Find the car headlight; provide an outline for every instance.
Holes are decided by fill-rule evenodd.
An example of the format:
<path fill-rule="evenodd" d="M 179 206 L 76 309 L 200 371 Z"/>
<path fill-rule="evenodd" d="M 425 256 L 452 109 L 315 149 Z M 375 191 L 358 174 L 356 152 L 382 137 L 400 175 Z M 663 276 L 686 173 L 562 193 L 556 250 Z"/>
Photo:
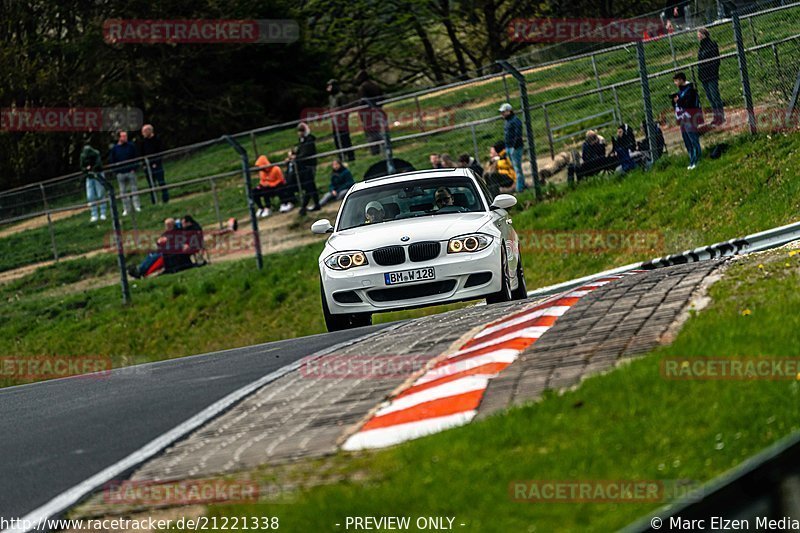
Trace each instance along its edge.
<path fill-rule="evenodd" d="M 366 255 L 361 251 L 352 251 L 350 252 L 345 252 L 335 253 L 327 257 L 324 261 L 326 266 L 334 270 L 347 270 L 354 267 L 363 266 L 369 264 Z"/>
<path fill-rule="evenodd" d="M 460 253 L 464 252 L 468 253 L 480 251 L 486 248 L 491 244 L 493 239 L 491 236 L 483 234 L 470 234 L 450 239 L 447 249 L 448 253 Z"/>

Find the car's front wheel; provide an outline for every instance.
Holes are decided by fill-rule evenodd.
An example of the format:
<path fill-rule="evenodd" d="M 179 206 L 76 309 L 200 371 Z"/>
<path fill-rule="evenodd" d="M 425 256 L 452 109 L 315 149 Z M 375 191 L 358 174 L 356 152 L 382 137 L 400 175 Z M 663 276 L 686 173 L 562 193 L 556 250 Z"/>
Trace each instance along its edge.
<path fill-rule="evenodd" d="M 522 264 L 522 259 L 520 255 L 518 259 L 517 272 L 517 278 L 518 284 L 517 288 L 512 292 L 512 296 L 514 300 L 521 300 L 527 298 L 527 288 L 524 274 L 524 270 Z"/>
<path fill-rule="evenodd" d="M 328 308 L 327 301 L 322 284 L 320 284 L 321 291 L 321 297 L 323 313 L 326 327 L 329 332 L 339 331 L 358 327 L 367 326 L 372 324 L 372 317 L 371 313 L 337 314 L 332 314 Z"/>
<path fill-rule="evenodd" d="M 511 301 L 513 298 L 510 278 L 507 273 L 508 269 L 508 264 L 505 244 L 503 244 L 501 251 L 501 290 L 486 297 L 486 303 L 491 304 Z"/>

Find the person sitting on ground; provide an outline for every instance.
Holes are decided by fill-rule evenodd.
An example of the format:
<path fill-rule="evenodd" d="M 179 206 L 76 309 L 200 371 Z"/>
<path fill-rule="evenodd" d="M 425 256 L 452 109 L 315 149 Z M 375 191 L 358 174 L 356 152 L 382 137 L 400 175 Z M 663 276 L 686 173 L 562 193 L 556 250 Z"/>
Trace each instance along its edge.
<path fill-rule="evenodd" d="M 484 170 L 478 162 L 472 157 L 465 153 L 459 156 L 457 164 L 457 167 L 462 168 L 469 168 L 473 170 L 479 177 L 482 177 L 484 173 Z"/>
<path fill-rule="evenodd" d="M 501 141 L 490 147 L 489 156 L 489 161 L 486 166 L 483 176 L 489 190 L 494 197 L 503 190 L 507 190 L 511 193 L 516 182 L 516 175 L 511 162 L 506 153 L 504 141 Z"/>
<path fill-rule="evenodd" d="M 176 230 L 176 220 L 172 217 L 164 219 L 164 231 L 159 237 L 156 242 L 156 250 L 148 253 L 144 260 L 137 266 L 132 264 L 129 270 L 129 274 L 135 278 L 141 278 L 150 276 L 160 272 L 164 269 L 164 256 L 174 241 L 173 237 Z"/>
<path fill-rule="evenodd" d="M 385 221 L 385 211 L 383 206 L 380 202 L 376 201 L 370 201 L 365 208 L 365 212 L 366 224 L 376 224 Z"/>
<path fill-rule="evenodd" d="M 568 183 L 573 184 L 576 179 L 579 180 L 600 173 L 600 172 L 617 166 L 617 157 L 606 157 L 606 140 L 594 130 L 588 130 L 586 134 L 585 140 L 582 146 L 581 161 L 574 161 L 568 165 Z"/>
<path fill-rule="evenodd" d="M 439 155 L 440 161 L 440 168 L 456 168 L 456 164 L 448 153 L 443 153 Z"/>
<path fill-rule="evenodd" d="M 658 122 L 654 122 L 655 140 L 652 157 L 654 159 L 660 158 L 667 150 L 663 133 Z M 646 121 L 642 121 L 642 130 L 644 134 L 644 139 L 637 143 L 637 151 L 643 154 L 649 153 L 651 149 L 650 146 L 649 134 Z"/>
<path fill-rule="evenodd" d="M 286 188 L 286 180 L 280 166 L 276 165 L 272 165 L 266 155 L 260 155 L 256 161 L 255 165 L 260 168 L 259 173 L 259 184 L 252 190 L 253 199 L 259 208 L 257 212 L 256 216 L 260 218 L 264 218 L 271 215 L 271 201 L 273 197 L 277 197 L 283 200 L 284 192 Z"/>
<path fill-rule="evenodd" d="M 341 200 L 349 189 L 355 184 L 353 177 L 349 169 L 343 163 L 340 159 L 336 159 L 331 164 L 332 168 L 331 181 L 328 192 L 320 199 L 320 205 L 323 206 L 335 200 Z"/>
<path fill-rule="evenodd" d="M 612 155 L 608 157 L 616 157 L 617 164 L 615 172 L 619 174 L 624 174 L 636 168 L 636 158 L 640 157 L 639 153 L 635 151 L 636 142 L 631 128 L 626 124 L 620 124 L 617 130 L 617 134 L 612 140 Z"/>

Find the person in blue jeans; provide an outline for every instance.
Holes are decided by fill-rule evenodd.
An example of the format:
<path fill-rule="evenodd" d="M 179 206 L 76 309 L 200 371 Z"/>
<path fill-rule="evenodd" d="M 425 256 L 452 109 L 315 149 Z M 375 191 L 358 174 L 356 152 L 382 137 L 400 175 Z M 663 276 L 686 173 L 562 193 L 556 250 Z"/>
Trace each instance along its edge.
<path fill-rule="evenodd" d="M 700 28 L 697 32 L 697 36 L 699 41 L 698 58 L 698 62 L 702 62 L 698 67 L 698 77 L 702 85 L 713 110 L 713 119 L 712 124 L 717 125 L 725 123 L 724 103 L 719 91 L 719 81 L 720 55 L 718 45 L 710 36 L 708 29 L 704 28 Z"/>
<path fill-rule="evenodd" d="M 676 120 L 680 128 L 683 140 L 689 156 L 689 163 L 688 170 L 694 170 L 699 161 L 702 154 L 700 139 L 699 127 L 704 123 L 703 111 L 700 102 L 699 95 L 693 84 L 687 81 L 684 72 L 678 72 L 673 76 L 673 81 L 679 91 L 672 95 L 675 111 Z"/>
<path fill-rule="evenodd" d="M 91 217 L 90 222 L 97 222 L 98 218 L 98 202 L 100 206 L 100 220 L 106 220 L 106 214 L 105 189 L 96 176 L 102 176 L 102 160 L 99 151 L 93 148 L 87 140 L 80 154 L 80 164 L 85 182 L 87 201 L 89 205 L 91 213 Z"/>
<path fill-rule="evenodd" d="M 504 141 L 509 158 L 516 174 L 516 191 L 521 192 L 526 188 L 525 177 L 523 172 L 522 163 L 523 150 L 524 146 L 522 130 L 522 122 L 514 113 L 512 106 L 508 103 L 505 103 L 500 106 L 499 111 L 505 120 L 504 129 Z"/>

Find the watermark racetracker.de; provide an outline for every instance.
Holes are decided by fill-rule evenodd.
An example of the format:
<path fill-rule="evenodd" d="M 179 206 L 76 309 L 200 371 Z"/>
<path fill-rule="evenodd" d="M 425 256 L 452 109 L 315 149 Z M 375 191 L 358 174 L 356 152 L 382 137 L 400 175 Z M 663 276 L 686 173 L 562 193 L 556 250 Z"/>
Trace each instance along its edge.
<path fill-rule="evenodd" d="M 112 359 L 108 356 L 59 356 L 0 356 L 0 378 L 27 380 L 44 380 L 78 376 L 97 378 L 104 378 L 109 376 L 112 369 Z"/>
<path fill-rule="evenodd" d="M 293 43 L 299 39 L 300 32 L 298 22 L 290 19 L 264 19 L 254 20 L 214 19 L 106 19 L 103 24 L 103 34 L 105 42 L 111 44 L 224 44 L 241 43 L 245 44 L 284 43 Z"/>
<path fill-rule="evenodd" d="M 260 487 L 258 483 L 248 480 L 230 480 L 210 478 L 166 481 L 139 481 L 131 480 L 112 482 L 105 485 L 103 489 L 104 503 L 122 505 L 151 506 L 159 507 L 164 506 L 189 505 L 216 503 L 251 503 L 259 501 Z"/>
<path fill-rule="evenodd" d="M 518 232 L 519 244 L 521 250 L 528 252 L 585 253 L 596 253 L 614 251 L 623 251 L 631 253 L 658 253 L 665 249 L 665 238 L 663 232 L 646 230 L 523 230 Z"/>
<path fill-rule="evenodd" d="M 660 373 L 665 380 L 692 381 L 795 381 L 800 380 L 800 358 L 795 357 L 737 356 L 711 357 L 686 357 L 670 356 L 660 360 Z"/>
<path fill-rule="evenodd" d="M 516 480 L 509 483 L 508 490 L 510 498 L 515 502 L 530 503 L 632 503 L 683 502 L 698 501 L 701 495 L 700 484 L 694 480 L 680 479 L 645 480 L 641 479 L 613 479 L 609 480 L 599 479 L 536 479 L 534 480 Z"/>
<path fill-rule="evenodd" d="M 143 115 L 142 110 L 134 107 L 39 107 L 35 108 L 0 108 L 0 131 L 13 132 L 91 132 L 124 130 L 129 131 L 139 129 L 143 123 Z"/>
<path fill-rule="evenodd" d="M 508 24 L 508 33 L 510 40 L 514 42 L 545 43 L 554 43 L 567 41 L 578 42 L 633 42 L 646 38 L 650 38 L 665 35 L 667 31 L 663 22 L 658 18 L 618 19 L 608 18 L 548 18 L 515 18 Z"/>

